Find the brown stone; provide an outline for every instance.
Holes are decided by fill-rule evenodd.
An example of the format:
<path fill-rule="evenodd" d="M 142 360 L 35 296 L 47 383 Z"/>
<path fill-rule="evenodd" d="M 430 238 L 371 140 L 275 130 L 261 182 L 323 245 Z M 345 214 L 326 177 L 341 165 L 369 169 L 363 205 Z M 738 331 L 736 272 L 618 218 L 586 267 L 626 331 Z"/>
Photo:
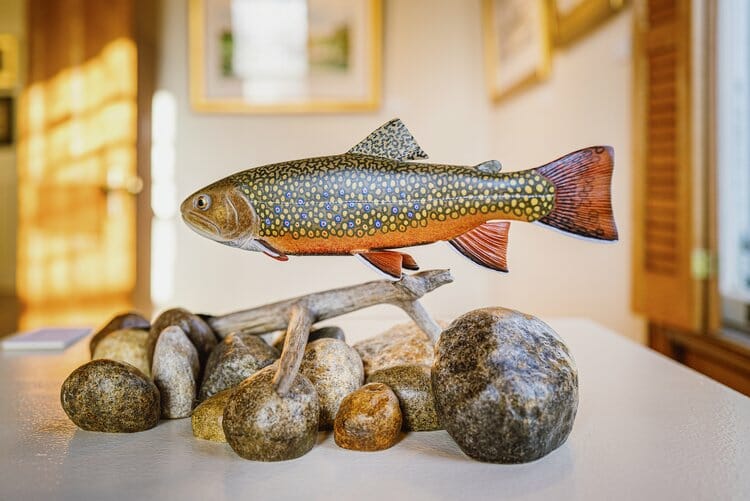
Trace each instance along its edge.
<path fill-rule="evenodd" d="M 83 365 L 71 373 L 61 386 L 61 403 L 65 412 L 74 423 L 84 430 L 106 432 L 134 432 L 146 430 L 153 427 L 158 423 L 160 412 L 160 399 L 157 387 L 141 371 L 129 364 L 105 359 L 96 359 Z"/>
<path fill-rule="evenodd" d="M 364 380 L 364 373 L 361 359 L 355 350 L 342 341 L 331 338 L 323 338 L 307 344 L 302 362 L 299 371 L 310 380 L 317 392 L 320 410 L 319 428 L 324 429 L 331 429 L 341 401 L 349 394 L 361 386 Z"/>
<path fill-rule="evenodd" d="M 150 328 L 149 343 L 148 347 L 149 351 L 149 358 L 153 359 L 153 351 L 159 336 L 164 329 L 170 326 L 175 326 L 180 327 L 194 345 L 198 353 L 201 366 L 202 367 L 211 351 L 217 343 L 217 339 L 211 327 L 200 317 L 182 308 L 174 308 L 162 312 L 154 321 Z"/>
<path fill-rule="evenodd" d="M 376 451 L 386 449 L 395 444 L 398 439 L 402 423 L 402 417 L 397 397 L 389 387 L 381 383 L 369 383 L 350 394 L 342 401 L 335 419 L 334 428 L 334 438 L 337 445 L 343 448 L 362 451 Z"/>
<path fill-rule="evenodd" d="M 375 382 L 386 384 L 398 397 L 403 418 L 403 429 L 409 431 L 430 431 L 440 429 L 435 406 L 435 400 L 433 396 L 430 367 L 418 365 L 408 365 L 391 367 L 374 372 L 368 378 L 368 383 Z"/>
<path fill-rule="evenodd" d="M 319 413 L 317 394 L 313 386 L 305 376 L 297 374 L 287 394 L 283 396 L 278 395 L 273 387 L 272 381 L 275 374 L 275 367 L 271 366 L 259 371 L 240 384 L 229 398 L 223 414 L 223 429 L 228 443 L 237 454 L 244 458 L 259 461 L 279 461 L 293 459 L 304 455 L 314 446 L 317 436 Z"/>
<path fill-rule="evenodd" d="M 108 359 L 128 363 L 136 367 L 148 377 L 151 377 L 151 372 L 150 363 L 147 353 L 148 331 L 139 329 L 122 329 L 111 332 L 100 340 L 96 345 L 92 355 L 92 359 Z"/>
<path fill-rule="evenodd" d="M 420 365 L 431 366 L 433 362 L 434 345 L 428 336 L 414 323 L 407 323 L 394 326 L 385 332 L 355 344 L 352 347 L 359 353 L 364 365 L 365 375 L 368 376 L 375 371 L 395 366 L 408 365 Z"/>
<path fill-rule="evenodd" d="M 229 388 L 210 397 L 196 407 L 193 411 L 191 420 L 193 435 L 198 438 L 219 442 L 227 442 L 223 428 L 223 414 L 227 403 L 235 388 Z"/>
<path fill-rule="evenodd" d="M 118 330 L 127 329 L 141 329 L 147 331 L 150 327 L 149 321 L 141 315 L 135 312 L 127 312 L 114 317 L 92 337 L 89 343 L 90 352 L 93 357 L 97 344 L 111 333 Z"/>

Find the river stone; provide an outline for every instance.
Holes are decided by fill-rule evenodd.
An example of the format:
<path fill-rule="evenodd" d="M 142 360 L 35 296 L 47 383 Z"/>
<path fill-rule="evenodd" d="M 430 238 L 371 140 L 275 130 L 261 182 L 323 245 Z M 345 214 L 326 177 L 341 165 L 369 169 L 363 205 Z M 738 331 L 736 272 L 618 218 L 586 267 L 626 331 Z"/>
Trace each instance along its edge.
<path fill-rule="evenodd" d="M 402 416 L 399 406 L 398 398 L 389 387 L 381 383 L 369 383 L 346 396 L 342 401 L 335 419 L 334 428 L 334 438 L 337 445 L 342 448 L 361 451 L 376 451 L 386 449 L 395 444 L 398 439 L 402 423 Z"/>
<path fill-rule="evenodd" d="M 226 442 L 222 424 L 223 422 L 223 413 L 229 398 L 236 388 L 231 388 L 220 392 L 210 397 L 197 406 L 193 411 L 191 420 L 193 435 L 198 438 L 220 442 Z"/>
<path fill-rule="evenodd" d="M 136 367 L 148 377 L 151 377 L 151 371 L 147 353 L 148 331 L 137 329 L 123 329 L 110 332 L 107 336 L 101 339 L 96 345 L 92 355 L 92 359 L 109 359 L 118 361 L 128 363 Z"/>
<path fill-rule="evenodd" d="M 371 374 L 367 379 L 367 383 L 376 382 L 386 384 L 398 397 L 403 418 L 403 429 L 410 431 L 430 431 L 440 429 L 435 407 L 435 401 L 433 395 L 431 383 L 431 372 L 429 367 L 418 365 L 406 365 L 382 369 Z"/>
<path fill-rule="evenodd" d="M 390 367 L 404 365 L 422 365 L 431 366 L 433 362 L 433 356 L 434 346 L 428 335 L 413 323 L 405 323 L 393 327 L 385 332 L 355 344 L 352 347 L 359 353 L 363 363 L 366 376 L 376 371 Z"/>
<path fill-rule="evenodd" d="M 70 374 L 61 387 L 61 404 L 66 414 L 76 425 L 84 430 L 119 433 L 135 432 L 150 429 L 158 423 L 160 412 L 160 403 L 159 390 L 143 373 L 130 364 L 106 359 L 97 359 L 84 364 Z"/>
<path fill-rule="evenodd" d="M 257 336 L 247 334 L 233 333 L 224 338 L 214 349 L 208 359 L 204 373 L 203 382 L 200 389 L 199 397 L 201 401 L 221 391 L 237 385 L 259 370 L 273 363 L 279 356 L 279 352 Z"/>
<path fill-rule="evenodd" d="M 442 334 L 436 348 L 435 362 L 432 368 L 432 382 L 439 421 L 467 455 L 477 460 L 498 463 L 521 463 L 539 459 L 564 443 L 572 429 L 578 402 L 578 386 L 577 369 L 566 345 L 549 326 L 537 318 L 512 310 L 497 307 L 472 311 L 455 320 Z"/>
<path fill-rule="evenodd" d="M 97 344 L 111 333 L 118 330 L 129 329 L 141 329 L 147 331 L 150 327 L 149 321 L 138 313 L 134 312 L 127 312 L 114 317 L 92 337 L 89 343 L 90 352 L 93 357 Z"/>
<path fill-rule="evenodd" d="M 164 329 L 158 339 L 154 352 L 152 370 L 154 382 L 160 391 L 161 399 L 161 416 L 169 419 L 189 417 L 196 399 L 197 380 L 200 368 L 197 350 L 187 336 L 180 327 L 171 326 Z"/>
<path fill-rule="evenodd" d="M 320 411 L 319 425 L 321 429 L 331 429 L 340 404 L 344 397 L 361 386 L 364 379 L 364 374 L 362 362 L 356 351 L 344 342 L 334 338 L 322 338 L 307 344 L 302 362 L 299 371 L 310 380 L 317 391 Z"/>
<path fill-rule="evenodd" d="M 159 336 L 164 329 L 170 326 L 175 326 L 180 327 L 194 345 L 198 353 L 200 364 L 203 366 L 208 356 L 212 350 L 217 344 L 217 339 L 211 327 L 200 317 L 182 308 L 174 308 L 162 312 L 154 321 L 150 328 L 149 345 L 149 357 L 153 360 L 153 352 Z"/>
<path fill-rule="evenodd" d="M 317 395 L 314 387 L 305 376 L 297 373 L 288 393 L 283 397 L 278 395 L 274 389 L 272 382 L 275 372 L 275 367 L 268 367 L 259 371 L 241 383 L 229 398 L 223 414 L 223 429 L 228 443 L 237 454 L 246 459 L 261 461 L 279 461 L 297 458 L 308 452 L 315 444 L 317 437 L 319 411 Z"/>

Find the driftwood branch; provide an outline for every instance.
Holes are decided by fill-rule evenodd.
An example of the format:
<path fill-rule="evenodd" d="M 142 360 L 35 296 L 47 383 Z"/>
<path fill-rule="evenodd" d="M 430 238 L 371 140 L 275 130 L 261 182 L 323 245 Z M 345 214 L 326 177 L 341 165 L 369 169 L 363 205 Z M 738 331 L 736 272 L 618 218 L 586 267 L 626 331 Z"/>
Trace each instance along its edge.
<path fill-rule="evenodd" d="M 210 318 L 208 322 L 216 333 L 222 338 L 234 332 L 259 335 L 280 330 L 286 330 L 286 336 L 278 370 L 273 381 L 276 391 L 283 396 L 288 391 L 300 365 L 310 328 L 314 323 L 378 304 L 391 304 L 403 309 L 422 330 L 436 343 L 442 329 L 429 315 L 418 300 L 427 293 L 453 280 L 449 270 L 430 270 L 406 276 L 395 282 L 383 280 L 311 294 L 267 305 Z"/>

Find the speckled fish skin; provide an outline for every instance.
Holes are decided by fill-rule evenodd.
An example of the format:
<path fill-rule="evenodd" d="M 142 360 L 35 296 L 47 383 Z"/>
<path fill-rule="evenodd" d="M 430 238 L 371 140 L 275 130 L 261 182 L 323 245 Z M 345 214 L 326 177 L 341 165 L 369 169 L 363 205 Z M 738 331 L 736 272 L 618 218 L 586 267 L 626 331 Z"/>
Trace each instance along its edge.
<path fill-rule="evenodd" d="M 403 261 L 403 268 L 416 269 L 416 264 L 409 255 L 380 251 L 447 240 L 470 259 L 487 268 L 504 271 L 508 224 L 493 222 L 500 220 L 537 221 L 569 233 L 602 240 L 618 239 L 610 199 L 612 149 L 607 147 L 594 147 L 577 151 L 539 168 L 501 174 L 499 162 L 489 161 L 472 167 L 404 161 L 427 157 L 402 123 L 395 119 L 376 130 L 347 153 L 278 163 L 245 170 L 214 183 L 186 198 L 181 207 L 183 217 L 189 226 L 202 235 L 227 245 L 261 252 L 284 261 L 287 255 L 360 255 L 380 270 L 398 278 Z M 390 259 L 399 256 L 395 265 Z"/>
<path fill-rule="evenodd" d="M 357 251 L 404 247 L 451 239 L 491 219 L 513 219 L 533 222 L 551 211 L 554 199 L 554 186 L 533 170 L 499 175 L 486 174 L 469 167 L 399 162 L 377 157 L 355 154 L 343 155 L 305 159 L 251 169 L 229 177 L 225 182 L 230 188 L 239 189 L 252 205 L 257 215 L 256 235 L 276 249 L 288 255 L 321 254 L 350 254 Z"/>

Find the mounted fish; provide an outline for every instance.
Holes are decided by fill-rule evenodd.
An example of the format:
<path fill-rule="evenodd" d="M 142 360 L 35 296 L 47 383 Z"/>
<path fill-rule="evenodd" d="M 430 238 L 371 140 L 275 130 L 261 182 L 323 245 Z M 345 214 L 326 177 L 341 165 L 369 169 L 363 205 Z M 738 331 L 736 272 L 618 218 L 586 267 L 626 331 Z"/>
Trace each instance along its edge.
<path fill-rule="evenodd" d="M 428 158 L 401 121 L 394 119 L 379 128 L 345 154 L 297 160 L 262 166 L 243 171 L 216 182 L 188 197 L 181 205 L 182 217 L 190 227 L 203 236 L 230 246 L 262 252 L 284 262 L 289 255 L 355 255 L 393 279 L 400 279 L 403 269 L 415 270 L 419 267 L 411 256 L 391 249 L 447 241 L 470 260 L 492 270 L 507 272 L 506 253 L 510 220 L 539 223 L 575 235 L 598 240 L 617 240 L 617 231 L 612 211 L 610 189 L 614 154 L 610 147 L 592 147 L 577 151 L 543 166 L 525 171 L 502 173 L 500 163 L 492 159 L 474 167 L 408 162 Z"/>

